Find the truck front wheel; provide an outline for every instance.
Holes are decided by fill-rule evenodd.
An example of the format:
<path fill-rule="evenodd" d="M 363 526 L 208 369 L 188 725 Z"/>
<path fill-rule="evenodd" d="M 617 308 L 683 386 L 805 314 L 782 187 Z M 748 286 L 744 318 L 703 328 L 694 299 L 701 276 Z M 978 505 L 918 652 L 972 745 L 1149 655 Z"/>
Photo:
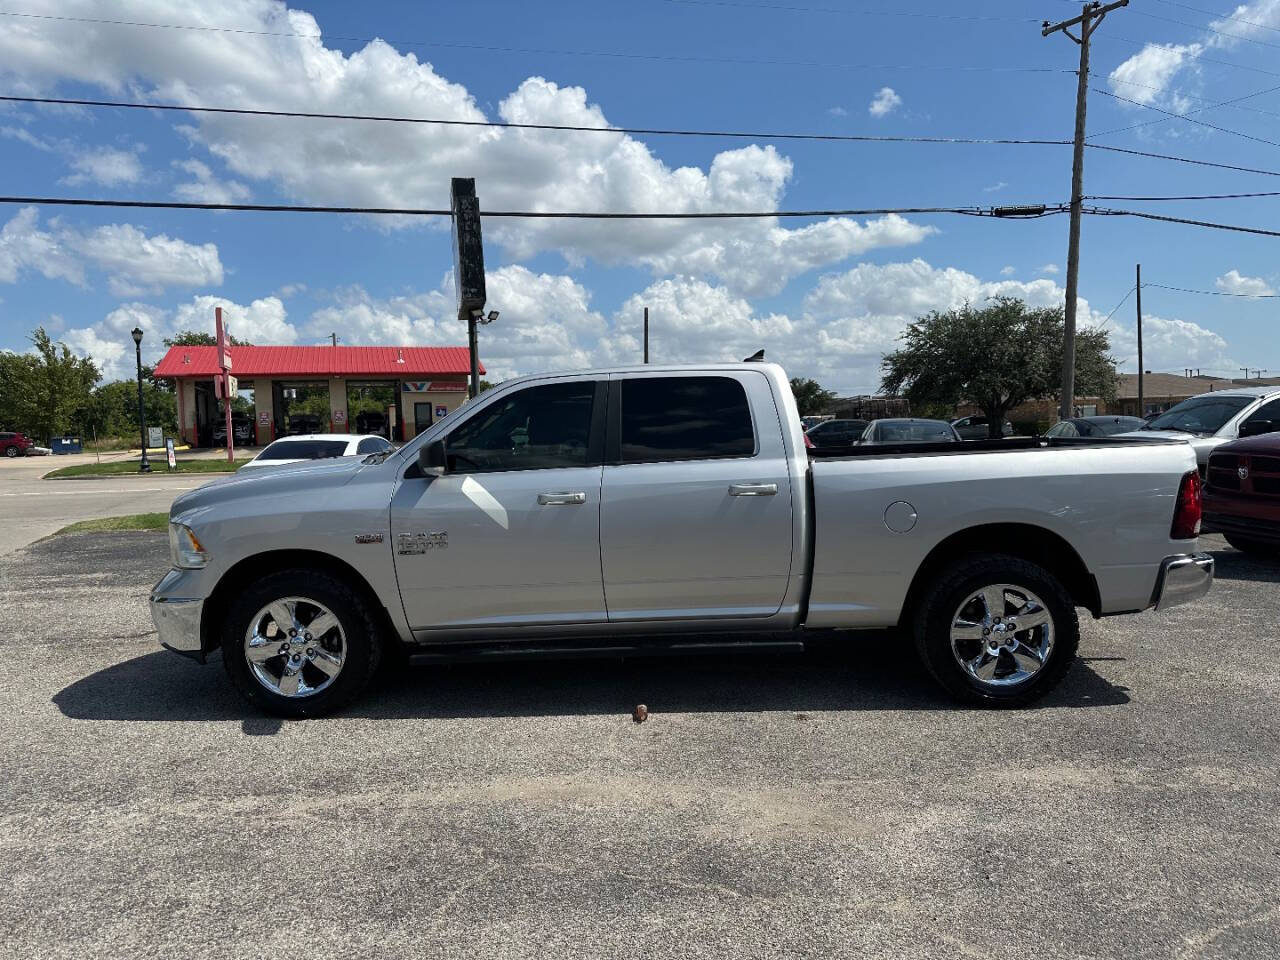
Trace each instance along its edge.
<path fill-rule="evenodd" d="M 943 566 L 925 592 L 914 619 L 914 634 L 918 652 L 929 673 L 953 696 L 969 702 L 995 706 L 1022 706 L 1052 690 L 1062 679 L 1075 656 L 1079 639 L 1079 625 L 1072 598 L 1057 578 L 1041 566 L 1016 557 L 996 554 L 970 554 Z"/>
<path fill-rule="evenodd" d="M 311 717 L 327 714 L 347 703 L 363 690 L 378 667 L 382 643 L 372 612 L 362 597 L 342 580 L 324 571 L 292 569 L 270 574 L 238 594 L 224 622 L 221 642 L 224 664 L 233 683 L 242 695 L 261 710 L 283 717 Z"/>

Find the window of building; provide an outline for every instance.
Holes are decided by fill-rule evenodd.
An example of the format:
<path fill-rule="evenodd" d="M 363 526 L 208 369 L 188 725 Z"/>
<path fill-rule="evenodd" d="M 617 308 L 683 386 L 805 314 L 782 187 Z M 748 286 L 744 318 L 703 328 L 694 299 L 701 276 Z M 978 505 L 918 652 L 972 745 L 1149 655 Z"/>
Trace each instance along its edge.
<path fill-rule="evenodd" d="M 738 380 L 728 377 L 646 377 L 621 380 L 621 462 L 636 463 L 752 456 L 755 451 L 755 440 L 750 410 L 744 388 Z"/>

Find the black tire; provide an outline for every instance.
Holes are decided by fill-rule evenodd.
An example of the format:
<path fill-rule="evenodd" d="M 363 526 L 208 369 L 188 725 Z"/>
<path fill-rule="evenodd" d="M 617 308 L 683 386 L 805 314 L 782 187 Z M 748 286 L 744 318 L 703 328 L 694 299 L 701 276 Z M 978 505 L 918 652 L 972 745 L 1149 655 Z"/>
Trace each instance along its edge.
<path fill-rule="evenodd" d="M 329 573 L 310 569 L 287 569 L 262 578 L 243 590 L 233 601 L 223 624 L 221 643 L 224 665 L 234 686 L 254 706 L 265 712 L 287 718 L 318 717 L 334 712 L 351 701 L 363 691 L 377 670 L 384 644 L 375 616 L 364 598 L 345 581 Z M 245 638 L 253 620 L 264 607 L 284 597 L 305 597 L 324 605 L 337 619 L 346 643 L 345 658 L 340 670 L 329 684 L 312 695 L 289 697 L 268 689 L 253 673 L 245 652 Z"/>
<path fill-rule="evenodd" d="M 1236 535 L 1223 535 L 1228 543 L 1237 550 L 1245 553 L 1272 558 L 1280 556 L 1280 545 L 1254 540 Z"/>
<path fill-rule="evenodd" d="M 5 449 L 4 453 L 7 458 L 16 458 L 20 452 L 16 446 L 11 445 Z"/>
<path fill-rule="evenodd" d="M 1045 568 L 1017 557 L 997 554 L 970 554 L 952 561 L 935 573 L 932 586 L 925 591 L 914 616 L 913 631 L 918 654 L 928 672 L 950 695 L 968 703 L 999 707 L 1025 706 L 1059 685 L 1075 657 L 1079 641 L 1079 625 L 1074 602 L 1060 581 Z M 951 629 L 962 603 L 983 587 L 1007 583 L 1033 592 L 1043 603 L 1053 630 L 1053 644 L 1038 671 L 1027 679 L 999 686 L 979 681 L 967 673 L 952 650 Z M 1014 676 L 1007 669 L 1005 679 Z"/>

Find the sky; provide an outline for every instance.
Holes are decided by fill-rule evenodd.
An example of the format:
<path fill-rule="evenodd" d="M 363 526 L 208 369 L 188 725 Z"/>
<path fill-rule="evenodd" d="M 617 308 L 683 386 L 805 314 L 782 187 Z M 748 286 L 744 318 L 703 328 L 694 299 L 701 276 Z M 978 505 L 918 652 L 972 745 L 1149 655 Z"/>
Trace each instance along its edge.
<path fill-rule="evenodd" d="M 746 137 L 636 135 L 0 103 L 0 193 L 10 195 L 446 209 L 450 177 L 475 177 L 481 210 L 672 212 L 815 210 L 1064 203 L 1070 197 L 1070 146 L 767 140 L 760 133 L 1069 140 L 1072 135 L 1078 47 L 1060 33 L 1042 38 L 1039 23 L 1078 15 L 1081 5 L 1060 0 L 627 0 L 405 4 L 227 0 L 199 5 L 171 0 L 0 0 L 0 94 L 459 120 L 747 132 Z M 1010 220 L 938 214 L 733 220 L 484 220 L 488 303 L 501 317 L 481 331 L 481 356 L 493 378 L 640 361 L 642 310 L 649 307 L 654 361 L 739 360 L 756 350 L 844 395 L 875 391 L 881 358 L 914 317 L 1006 294 L 1038 306 L 1062 303 L 1068 218 Z M 214 306 L 224 306 L 233 334 L 260 343 L 465 344 L 466 331 L 456 318 L 448 218 L 0 205 L 0 349 L 24 351 L 37 324 L 98 364 L 106 380 L 132 376 L 131 328 L 144 329 L 144 362 L 155 362 L 173 332 L 213 327 Z M 1231 9 L 1221 0 L 1136 0 L 1109 15 L 1093 37 L 1088 133 L 1097 144 L 1280 172 L 1280 0 L 1254 0 Z M 1239 375 L 1241 366 L 1280 372 L 1280 239 L 1123 217 L 1083 219 L 1079 322 L 1105 325 L 1122 372 L 1136 368 L 1134 268 L 1142 263 L 1146 369 Z M 1089 149 L 1084 170 L 1086 196 L 1175 196 L 1280 191 L 1278 177 Z M 1275 229 L 1280 196 L 1188 201 L 1093 200 L 1098 205 Z"/>

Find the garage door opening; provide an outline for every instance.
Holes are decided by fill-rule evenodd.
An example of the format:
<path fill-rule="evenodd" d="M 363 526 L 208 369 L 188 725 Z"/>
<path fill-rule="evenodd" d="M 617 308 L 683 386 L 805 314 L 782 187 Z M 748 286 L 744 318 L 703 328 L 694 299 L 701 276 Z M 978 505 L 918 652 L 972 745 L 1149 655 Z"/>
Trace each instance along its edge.
<path fill-rule="evenodd" d="M 312 381 L 274 381 L 273 406 L 277 436 L 321 433 L 330 432 L 330 394 L 328 382 L 324 380 Z"/>
<path fill-rule="evenodd" d="M 372 434 L 382 436 L 389 440 L 396 439 L 392 436 L 393 428 L 388 416 L 388 410 L 396 405 L 400 385 L 395 381 L 347 381 L 347 405 L 349 429 L 358 434 Z"/>

